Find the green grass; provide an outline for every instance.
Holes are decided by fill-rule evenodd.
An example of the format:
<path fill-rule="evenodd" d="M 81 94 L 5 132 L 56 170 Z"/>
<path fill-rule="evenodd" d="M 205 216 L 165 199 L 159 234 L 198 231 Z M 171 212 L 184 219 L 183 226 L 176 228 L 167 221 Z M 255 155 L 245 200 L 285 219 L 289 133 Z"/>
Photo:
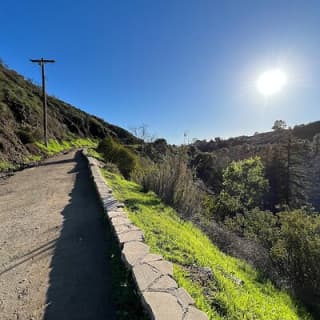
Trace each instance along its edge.
<path fill-rule="evenodd" d="M 48 142 L 48 148 L 43 143 L 39 142 L 35 142 L 35 144 L 42 153 L 48 156 L 52 156 L 60 152 L 72 149 L 73 148 L 82 148 L 80 147 L 96 148 L 97 142 L 91 139 L 73 139 L 67 141 L 65 140 L 60 142 L 51 138 Z M 20 165 L 16 165 L 8 161 L 0 161 L 0 172 L 3 171 L 13 170 L 19 168 Z M 23 161 L 25 164 L 42 160 L 43 156 L 38 154 L 39 155 L 35 154 L 24 157 Z M 95 152 L 99 157 L 98 153 L 93 150 L 92 152 Z"/>
<path fill-rule="evenodd" d="M 8 161 L 0 161 L 0 172 L 3 171 L 13 170 L 17 168 L 17 166 L 12 163 Z"/>
<path fill-rule="evenodd" d="M 260 274 L 247 263 L 224 254 L 197 228 L 192 223 L 181 220 L 173 209 L 163 204 L 154 193 L 142 193 L 139 185 L 128 181 L 119 176 L 103 170 L 107 181 L 112 188 L 117 199 L 125 203 L 127 212 L 134 223 L 144 231 L 146 241 L 153 252 L 163 255 L 166 259 L 174 263 L 174 276 L 180 286 L 185 287 L 196 301 L 196 306 L 207 313 L 210 319 L 243 319 L 284 320 L 313 319 L 303 308 L 299 307 L 298 303 L 285 292 L 274 287 L 271 282 L 262 278 Z M 213 278 L 204 285 L 201 281 L 197 280 L 191 275 L 189 266 L 193 265 L 200 267 L 210 267 L 213 273 Z M 237 283 L 236 279 L 242 280 L 241 284 Z"/>
<path fill-rule="evenodd" d="M 56 140 L 52 139 L 51 138 L 48 142 L 48 146 L 46 147 L 43 143 L 39 142 L 36 142 L 35 145 L 44 153 L 50 156 L 51 156 L 60 152 L 64 151 L 69 150 L 75 147 L 96 147 L 97 143 L 97 142 L 91 139 L 76 139 L 68 141 L 65 140 L 60 142 Z"/>
<path fill-rule="evenodd" d="M 30 156 L 26 156 L 24 159 L 24 163 L 29 163 L 34 162 L 41 161 L 42 158 L 41 155 L 28 155 Z"/>
<path fill-rule="evenodd" d="M 102 154 L 98 152 L 97 152 L 95 148 L 88 148 L 88 156 L 95 158 L 99 160 L 104 161 L 104 158 Z"/>

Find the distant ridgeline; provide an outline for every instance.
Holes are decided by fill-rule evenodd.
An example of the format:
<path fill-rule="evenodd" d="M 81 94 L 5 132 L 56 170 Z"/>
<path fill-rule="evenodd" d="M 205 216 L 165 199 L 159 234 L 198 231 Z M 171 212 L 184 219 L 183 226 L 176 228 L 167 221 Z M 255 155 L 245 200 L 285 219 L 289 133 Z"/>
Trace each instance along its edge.
<path fill-rule="evenodd" d="M 13 161 L 22 162 L 29 156 L 38 152 L 36 142 L 42 141 L 42 117 L 43 119 L 41 88 L 17 73 L 0 63 L 0 161 Z M 60 141 L 71 141 L 74 139 L 95 139 L 102 138 L 108 135 L 116 138 L 121 142 L 127 144 L 132 144 L 140 141 L 129 132 L 119 127 L 107 123 L 103 120 L 88 114 L 56 98 L 48 96 L 48 127 L 49 139 L 54 139 Z"/>
<path fill-rule="evenodd" d="M 277 205 L 288 205 L 291 207 L 299 207 L 308 203 L 314 206 L 318 210 L 320 210 L 320 120 L 306 125 L 300 125 L 290 129 L 278 128 L 271 132 L 262 133 L 251 136 L 244 136 L 223 140 L 219 138 L 209 141 L 197 141 L 188 147 L 192 160 L 192 165 L 196 168 L 198 177 L 202 179 L 207 187 L 213 192 L 217 194 L 222 190 L 222 171 L 231 161 L 245 159 L 254 156 L 260 156 L 265 167 L 266 175 L 270 184 L 270 191 L 264 202 L 268 209 L 273 209 Z"/>

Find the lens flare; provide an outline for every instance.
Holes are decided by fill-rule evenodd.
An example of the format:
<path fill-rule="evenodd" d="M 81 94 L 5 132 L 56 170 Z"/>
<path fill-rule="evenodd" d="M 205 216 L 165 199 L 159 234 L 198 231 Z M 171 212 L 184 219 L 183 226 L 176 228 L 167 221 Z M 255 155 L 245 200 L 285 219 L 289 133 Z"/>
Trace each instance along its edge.
<path fill-rule="evenodd" d="M 257 89 L 260 93 L 266 96 L 269 96 L 277 93 L 280 92 L 287 83 L 287 77 L 285 73 L 279 69 L 274 69 L 266 71 L 260 75 L 256 83 Z"/>

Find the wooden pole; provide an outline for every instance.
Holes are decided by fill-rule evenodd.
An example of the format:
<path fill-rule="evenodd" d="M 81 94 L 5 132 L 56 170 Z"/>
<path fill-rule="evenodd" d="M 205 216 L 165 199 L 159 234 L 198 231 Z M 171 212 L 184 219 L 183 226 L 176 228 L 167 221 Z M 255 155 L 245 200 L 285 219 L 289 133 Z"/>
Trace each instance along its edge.
<path fill-rule="evenodd" d="M 41 66 L 42 80 L 42 89 L 43 109 L 43 119 L 44 139 L 44 143 L 46 147 L 48 146 L 48 142 L 47 123 L 47 101 L 46 92 L 45 73 L 45 63 L 54 63 L 55 61 L 56 60 L 51 60 L 40 58 L 42 59 L 31 59 L 31 62 L 36 63 L 37 63 Z"/>

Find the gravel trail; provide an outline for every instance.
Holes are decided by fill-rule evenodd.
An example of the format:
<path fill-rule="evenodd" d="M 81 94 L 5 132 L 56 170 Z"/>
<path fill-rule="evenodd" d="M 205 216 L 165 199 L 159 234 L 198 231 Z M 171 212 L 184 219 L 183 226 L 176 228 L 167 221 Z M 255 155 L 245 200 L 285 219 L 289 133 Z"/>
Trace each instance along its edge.
<path fill-rule="evenodd" d="M 22 171 L 7 179 L 0 181 L 0 320 L 36 320 L 41 319 L 50 320 L 115 319 L 113 307 L 111 303 L 111 291 L 110 268 L 107 251 L 110 246 L 104 234 L 105 230 L 102 219 L 102 210 L 89 175 L 85 160 L 79 152 L 73 152 L 46 160 L 41 166 Z"/>

